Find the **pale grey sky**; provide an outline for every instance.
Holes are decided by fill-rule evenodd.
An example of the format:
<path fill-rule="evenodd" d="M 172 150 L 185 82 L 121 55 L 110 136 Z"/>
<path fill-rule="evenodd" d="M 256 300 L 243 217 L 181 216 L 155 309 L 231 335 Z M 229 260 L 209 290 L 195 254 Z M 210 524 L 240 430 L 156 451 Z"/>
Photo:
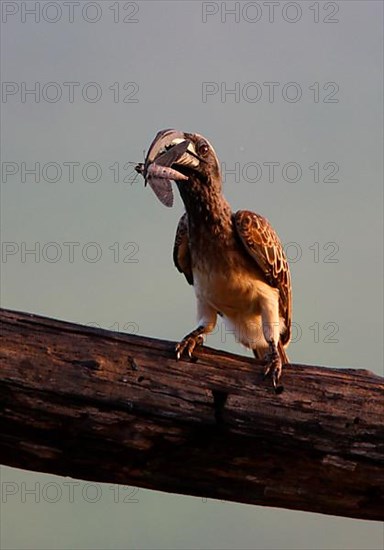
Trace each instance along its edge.
<path fill-rule="evenodd" d="M 158 129 L 170 127 L 202 133 L 212 142 L 223 164 L 225 194 L 234 209 L 248 208 L 266 216 L 278 230 L 292 264 L 295 337 L 288 351 L 293 362 L 366 368 L 383 375 L 382 338 L 382 2 L 370 1 L 305 2 L 269 2 L 175 2 L 169 1 L 105 2 L 2 2 L 2 303 L 3 307 L 174 340 L 179 339 L 193 327 L 195 316 L 193 292 L 172 265 L 172 246 L 177 221 L 183 209 L 177 191 L 174 209 L 165 209 L 139 177 L 132 185 L 128 161 L 140 161 Z M 63 479 L 2 468 L 2 480 L 16 483 L 21 492 L 3 503 L 1 543 L 4 548 L 229 548 L 282 549 L 302 548 L 343 549 L 383 548 L 381 524 L 156 493 L 139 489 L 136 502 L 123 503 L 108 486 L 100 485 L 101 498 L 93 504 L 80 493 L 70 503 Z M 208 345 L 246 354 L 219 323 L 216 333 L 208 338 Z M 22 482 L 26 488 L 38 482 L 42 495 L 39 504 L 21 494 Z M 59 502 L 51 503 L 44 492 L 50 482 L 63 492 Z"/>

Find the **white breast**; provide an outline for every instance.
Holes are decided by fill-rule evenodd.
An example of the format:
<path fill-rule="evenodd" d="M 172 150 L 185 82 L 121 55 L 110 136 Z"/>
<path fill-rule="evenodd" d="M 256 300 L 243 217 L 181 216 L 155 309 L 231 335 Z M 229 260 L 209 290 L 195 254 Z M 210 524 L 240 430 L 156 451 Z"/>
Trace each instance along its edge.
<path fill-rule="evenodd" d="M 232 265 L 230 269 L 220 269 L 216 266 L 209 267 L 205 265 L 193 270 L 195 294 L 199 303 L 206 305 L 221 313 L 228 327 L 234 334 L 237 341 L 250 348 L 267 348 L 267 343 L 264 337 L 262 325 L 262 314 L 269 311 L 278 311 L 278 291 L 267 284 L 256 267 L 250 270 L 247 265 Z M 276 314 L 272 322 L 277 323 L 278 331 L 281 332 L 283 325 Z"/>

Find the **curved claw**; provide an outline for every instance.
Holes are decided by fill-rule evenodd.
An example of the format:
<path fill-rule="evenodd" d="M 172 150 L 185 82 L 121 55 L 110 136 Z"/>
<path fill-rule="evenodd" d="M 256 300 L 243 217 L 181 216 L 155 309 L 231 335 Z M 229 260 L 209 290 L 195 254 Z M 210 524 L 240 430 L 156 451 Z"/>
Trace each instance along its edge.
<path fill-rule="evenodd" d="M 187 350 L 188 357 L 192 360 L 194 350 L 197 345 L 201 345 L 203 342 L 203 335 L 187 335 L 184 339 L 175 346 L 176 355 L 177 361 L 181 358 L 185 350 Z"/>
<path fill-rule="evenodd" d="M 267 366 L 264 372 L 264 379 L 271 373 L 273 387 L 276 393 L 281 393 L 283 390 L 283 386 L 279 385 L 280 380 L 282 372 L 282 364 L 280 358 L 276 361 L 271 361 Z"/>
<path fill-rule="evenodd" d="M 264 379 L 271 373 L 273 387 L 276 393 L 281 393 L 284 389 L 279 383 L 282 373 L 282 361 L 277 349 L 275 345 L 271 343 L 270 345 L 271 347 L 270 351 L 265 358 L 268 362 L 264 372 Z"/>

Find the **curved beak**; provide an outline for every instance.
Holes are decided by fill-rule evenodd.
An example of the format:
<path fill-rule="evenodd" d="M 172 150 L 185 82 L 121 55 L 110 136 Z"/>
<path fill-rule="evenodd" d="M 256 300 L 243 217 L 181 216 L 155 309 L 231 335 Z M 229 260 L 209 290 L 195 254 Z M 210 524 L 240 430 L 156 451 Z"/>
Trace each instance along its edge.
<path fill-rule="evenodd" d="M 173 129 L 167 129 L 159 132 L 154 139 L 148 151 L 144 164 L 143 175 L 147 179 L 148 170 L 151 164 L 155 163 L 159 166 L 170 167 L 174 166 L 177 173 L 177 165 L 195 167 L 199 166 L 199 160 L 196 153 L 195 148 L 192 142 L 188 140 L 184 133 Z M 182 174 L 180 174 L 180 179 L 188 179 Z"/>
<path fill-rule="evenodd" d="M 148 183 L 162 203 L 167 206 L 173 206 L 173 194 L 171 181 L 177 181 L 188 180 L 188 177 L 177 170 L 177 166 L 188 166 L 194 168 L 198 166 L 200 162 L 193 144 L 183 133 L 172 129 L 160 131 L 156 136 L 150 146 L 144 164 L 137 165 L 136 170 L 144 176 L 146 185 Z"/>

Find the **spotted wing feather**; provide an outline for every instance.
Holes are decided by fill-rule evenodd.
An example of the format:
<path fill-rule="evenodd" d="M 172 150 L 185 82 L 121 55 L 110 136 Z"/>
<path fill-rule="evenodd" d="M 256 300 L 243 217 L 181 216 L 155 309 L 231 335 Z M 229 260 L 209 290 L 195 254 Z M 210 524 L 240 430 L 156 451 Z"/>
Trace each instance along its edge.
<path fill-rule="evenodd" d="M 289 341 L 291 336 L 292 296 L 290 271 L 288 262 L 281 243 L 276 233 L 266 218 L 263 217 L 250 211 L 238 211 L 234 216 L 234 220 L 236 231 L 249 255 L 255 260 L 258 266 L 262 271 L 268 284 L 273 287 L 279 289 L 279 315 L 285 319 L 286 331 L 281 335 L 282 344 L 286 345 Z"/>

